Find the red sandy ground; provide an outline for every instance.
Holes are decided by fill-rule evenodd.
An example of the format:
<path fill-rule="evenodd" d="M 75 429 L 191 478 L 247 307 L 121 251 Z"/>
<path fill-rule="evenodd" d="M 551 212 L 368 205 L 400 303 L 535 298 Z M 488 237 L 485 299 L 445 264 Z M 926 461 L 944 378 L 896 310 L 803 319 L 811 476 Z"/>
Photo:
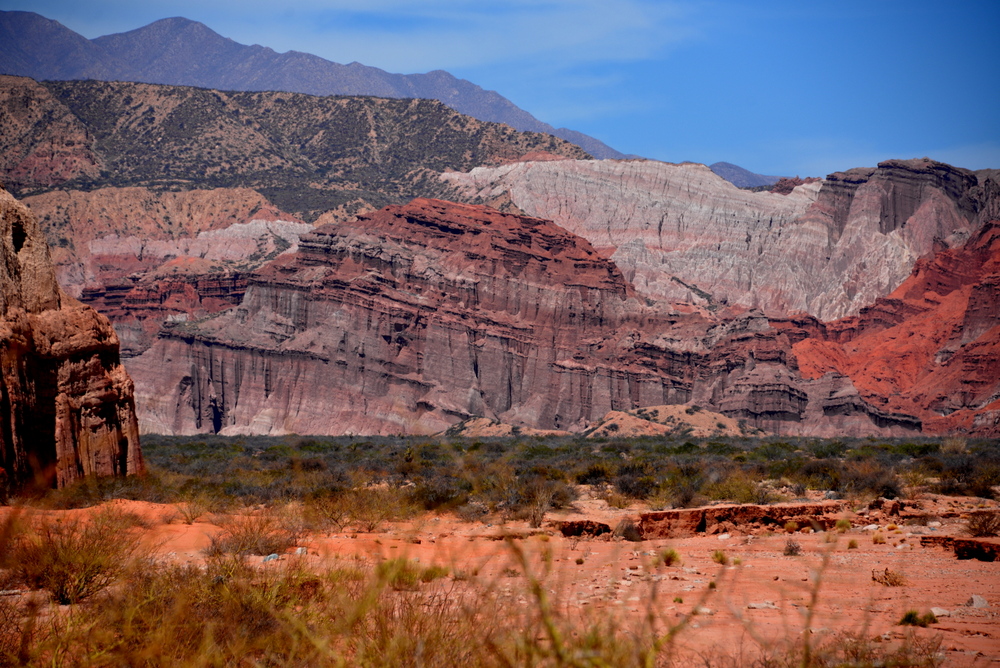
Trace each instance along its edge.
<path fill-rule="evenodd" d="M 922 637 L 940 636 L 946 666 L 1000 666 L 1000 562 L 961 561 L 941 547 L 920 547 L 921 535 L 963 536 L 963 515 L 984 505 L 983 499 L 925 496 L 920 500 L 928 514 L 942 518 L 940 527 L 900 525 L 898 530 L 886 530 L 893 520 L 874 513 L 870 518 L 887 538 L 885 545 L 872 544 L 872 532 L 856 527 L 845 533 L 795 533 L 794 538 L 802 547 L 801 557 L 782 556 L 788 534 L 744 535 L 737 530 L 722 536 L 699 534 L 694 537 L 631 542 L 608 538 L 565 538 L 549 524 L 532 531 L 523 521 L 499 525 L 460 521 L 452 514 L 427 514 L 414 521 L 390 524 L 379 532 L 314 535 L 302 542 L 307 555 L 288 554 L 265 565 L 260 557 L 250 557 L 263 568 L 280 567 L 299 558 L 317 570 L 400 557 L 446 566 L 454 573 L 476 574 L 469 580 L 440 580 L 422 587 L 460 595 L 464 587 L 488 587 L 512 608 L 534 605 L 524 577 L 518 574 L 512 544 L 522 548 L 535 575 L 542 578 L 556 608 L 570 620 L 620 619 L 623 628 L 639 627 L 651 608 L 664 623 L 675 623 L 699 605 L 712 612 L 698 615 L 680 635 L 680 647 L 705 656 L 754 655 L 760 638 L 766 645 L 792 640 L 809 631 L 815 643 L 843 631 L 859 632 L 880 642 L 899 643 L 907 632 Z M 190 525 L 180 523 L 174 506 L 115 500 L 113 506 L 141 515 L 150 525 L 143 538 L 161 560 L 199 564 L 212 536 L 222 530 L 207 517 Z M 614 525 L 622 518 L 635 517 L 645 508 L 615 509 L 585 494 L 571 510 L 547 515 L 547 520 L 590 519 Z M 927 612 L 933 606 L 951 611 L 926 630 L 895 625 L 907 610 Z M 888 587 L 872 582 L 872 571 L 887 568 L 905 574 L 907 586 Z M 670 546 L 679 552 L 683 561 L 678 567 L 653 566 L 655 554 Z M 815 614 L 807 628 L 805 616 L 816 576 L 821 577 Z M 740 565 L 719 566 L 711 559 L 714 550 L 722 550 Z M 41 511 L 53 516 L 86 516 L 91 510 Z M 964 606 L 973 594 L 986 598 L 988 608 Z M 859 549 L 846 549 L 851 538 L 858 541 Z M 748 607 L 773 602 L 775 609 Z M 543 556 L 551 554 L 547 576 Z M 716 580 L 715 592 L 707 585 Z M 520 536 L 509 542 L 503 536 Z"/>

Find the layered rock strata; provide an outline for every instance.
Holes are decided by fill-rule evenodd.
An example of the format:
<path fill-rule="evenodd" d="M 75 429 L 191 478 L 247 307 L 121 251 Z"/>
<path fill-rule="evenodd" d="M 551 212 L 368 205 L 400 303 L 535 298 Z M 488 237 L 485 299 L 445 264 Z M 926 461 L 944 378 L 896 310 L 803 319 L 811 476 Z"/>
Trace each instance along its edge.
<path fill-rule="evenodd" d="M 847 378 L 835 374 L 814 380 L 800 378 L 788 336 L 771 327 L 759 311 L 720 317 L 699 308 L 673 309 L 640 301 L 615 264 L 601 256 L 589 243 L 546 220 L 504 213 L 484 207 L 421 199 L 337 225 L 325 225 L 302 237 L 298 251 L 277 258 L 252 274 L 241 306 L 205 321 L 171 324 L 148 352 L 127 361 L 139 387 L 142 429 L 162 433 L 435 433 L 477 415 L 516 426 L 544 429 L 579 429 L 614 410 L 692 402 L 766 430 L 793 433 L 907 433 L 920 427 L 911 417 L 881 411 L 863 402 Z"/>
<path fill-rule="evenodd" d="M 813 503 L 790 503 L 767 505 L 744 504 L 740 505 L 721 505 L 708 507 L 671 510 L 640 514 L 639 529 L 644 539 L 655 539 L 688 537 L 700 532 L 717 533 L 731 529 L 772 528 L 782 527 L 788 522 L 794 522 L 800 526 L 808 527 L 814 524 L 823 529 L 832 528 L 843 515 L 844 506 L 842 502 L 829 501 Z"/>
<path fill-rule="evenodd" d="M 313 227 L 278 209 L 256 191 L 240 188 L 157 193 L 145 188 L 106 188 L 93 191 L 54 191 L 24 199 L 41 221 L 52 245 L 57 277 L 65 290 L 110 318 L 121 340 L 123 356 L 137 355 L 149 347 L 164 321 L 203 317 L 240 303 L 251 271 L 282 252 L 295 250 L 299 236 Z"/>
<path fill-rule="evenodd" d="M 29 483 L 64 486 L 86 475 L 125 475 L 143 470 L 133 399 L 133 383 L 119 361 L 118 340 L 107 319 L 63 293 L 58 286 L 45 240 L 35 217 L 6 191 L 0 188 L 0 475 L 3 493 L 10 493 Z"/>
<path fill-rule="evenodd" d="M 945 250 L 917 262 L 910 277 L 888 296 L 861 310 L 860 315 L 824 324 L 805 318 L 773 322 L 774 327 L 786 328 L 804 376 L 818 379 L 828 372 L 849 376 L 866 401 L 885 410 L 904 412 L 918 416 L 930 433 L 960 432 L 984 436 L 1000 436 L 1000 221 L 989 221 L 962 247 Z"/>
<path fill-rule="evenodd" d="M 993 181 L 980 184 L 973 172 L 925 159 L 885 161 L 880 166 L 832 174 L 823 182 L 801 184 L 784 195 L 740 190 L 697 163 L 676 165 L 646 161 L 565 161 L 476 168 L 467 173 L 447 173 L 441 177 L 469 201 L 491 201 L 503 197 L 526 214 L 551 219 L 606 251 L 641 293 L 656 298 L 683 299 L 702 304 L 739 304 L 777 315 L 803 311 L 825 320 L 850 315 L 896 288 L 908 275 L 916 259 L 941 248 L 961 245 L 999 202 Z"/>

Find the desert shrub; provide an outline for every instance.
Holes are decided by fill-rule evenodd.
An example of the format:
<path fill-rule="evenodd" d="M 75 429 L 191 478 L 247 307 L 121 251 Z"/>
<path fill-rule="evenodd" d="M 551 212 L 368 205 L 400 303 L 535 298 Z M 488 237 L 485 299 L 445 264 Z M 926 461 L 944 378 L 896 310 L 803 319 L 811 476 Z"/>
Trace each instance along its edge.
<path fill-rule="evenodd" d="M 741 504 L 766 504 L 774 501 L 774 494 L 766 487 L 753 480 L 748 474 L 739 469 L 728 474 L 718 482 L 707 485 L 704 489 L 705 495 L 714 500 L 725 500 Z"/>
<path fill-rule="evenodd" d="M 875 532 L 872 536 L 872 540 L 873 544 L 881 545 L 886 543 L 885 535 L 880 532 Z"/>
<path fill-rule="evenodd" d="M 249 514 L 232 516 L 223 521 L 223 530 L 211 538 L 211 544 L 205 553 L 211 556 L 230 554 L 239 556 L 281 554 L 295 545 L 300 536 L 298 528 L 286 518 L 271 510 Z"/>
<path fill-rule="evenodd" d="M 432 510 L 443 507 L 453 507 L 461 505 L 467 501 L 473 488 L 472 484 L 466 480 L 448 475 L 439 475 L 431 477 L 426 477 L 419 480 L 410 493 L 410 500 L 428 510 Z"/>
<path fill-rule="evenodd" d="M 975 537 L 992 537 L 1000 534 L 1000 512 L 996 511 L 977 511 L 970 514 L 969 518 L 967 519 L 965 529 L 968 534 Z"/>
<path fill-rule="evenodd" d="M 793 533 L 799 530 L 799 524 L 792 520 L 790 520 L 785 523 L 783 528 L 786 533 Z"/>
<path fill-rule="evenodd" d="M 727 565 L 729 562 L 729 558 L 723 550 L 714 550 L 711 556 L 712 561 L 718 564 L 723 565 Z"/>
<path fill-rule="evenodd" d="M 383 561 L 376 567 L 376 576 L 387 583 L 393 590 L 416 590 L 421 582 L 427 583 L 447 576 L 449 572 L 447 568 L 436 566 L 424 568 L 417 562 L 402 557 Z"/>
<path fill-rule="evenodd" d="M 835 528 L 839 533 L 844 533 L 851 529 L 851 523 L 849 519 L 845 518 L 841 518 L 836 521 Z"/>
<path fill-rule="evenodd" d="M 480 520 L 489 514 L 489 509 L 484 503 L 477 501 L 472 501 L 456 508 L 455 513 L 463 522 L 472 522 Z"/>
<path fill-rule="evenodd" d="M 327 491 L 323 493 L 311 495 L 305 500 L 304 514 L 316 531 L 342 531 L 349 521 L 351 509 L 349 495 L 342 492 Z"/>
<path fill-rule="evenodd" d="M 106 510 L 94 515 L 89 521 L 69 520 L 54 522 L 39 517 L 29 518 L 16 530 L 2 559 L 3 566 L 10 569 L 15 580 L 30 588 L 47 590 L 54 600 L 62 604 L 77 603 L 107 588 L 139 557 L 139 538 L 131 529 L 135 525 L 118 511 Z"/>
<path fill-rule="evenodd" d="M 905 613 L 898 623 L 898 625 L 906 625 L 924 627 L 938 622 L 936 616 L 930 612 L 921 615 L 915 610 L 910 610 Z"/>
<path fill-rule="evenodd" d="M 1000 486 L 1000 463 L 994 461 L 981 463 L 969 486 L 969 492 L 974 495 L 982 498 L 993 499 L 996 495 L 994 488 Z"/>
<path fill-rule="evenodd" d="M 881 572 L 873 570 L 872 574 L 872 580 L 885 586 L 894 587 L 906 586 L 906 578 L 899 572 L 886 568 Z"/>
<path fill-rule="evenodd" d="M 620 468 L 613 480 L 614 487 L 622 494 L 635 499 L 644 499 L 651 495 L 657 488 L 657 481 L 654 475 L 653 468 L 647 463 L 629 463 Z"/>
<path fill-rule="evenodd" d="M 802 549 L 800 544 L 796 541 L 792 539 L 788 539 L 785 544 L 783 551 L 783 556 L 800 556 L 802 553 Z"/>
<path fill-rule="evenodd" d="M 843 463 L 837 460 L 827 459 L 816 459 L 804 462 L 798 471 L 792 477 L 811 489 L 840 489 Z"/>
<path fill-rule="evenodd" d="M 965 494 L 988 498 L 993 498 L 995 494 L 993 488 L 1000 485 L 1000 454 L 994 449 L 981 448 L 973 452 L 951 452 L 943 451 L 940 457 L 940 469 L 936 491 L 943 494 Z"/>
<path fill-rule="evenodd" d="M 907 442 L 900 444 L 895 448 L 897 452 L 906 456 L 916 458 L 925 456 L 939 452 L 940 448 L 939 444 L 933 441 L 927 441 L 923 442 Z"/>
<path fill-rule="evenodd" d="M 759 460 L 772 461 L 785 460 L 790 459 L 792 454 L 796 451 L 796 447 L 790 443 L 778 441 L 779 442 L 766 442 L 762 444 L 751 453 L 751 458 Z"/>
<path fill-rule="evenodd" d="M 377 531 L 387 522 L 406 518 L 413 514 L 414 508 L 406 491 L 389 485 L 382 484 L 363 487 L 357 489 L 349 490 L 346 495 L 350 510 L 350 523 L 362 531 L 371 533 Z"/>
<path fill-rule="evenodd" d="M 704 462 L 695 460 L 683 460 L 669 469 L 660 490 L 671 499 L 673 506 L 682 508 L 689 507 L 696 502 L 707 479 Z"/>
<path fill-rule="evenodd" d="M 194 494 L 182 503 L 178 504 L 177 509 L 181 517 L 185 524 L 191 525 L 201 517 L 211 510 L 212 503 L 206 494 Z"/>
<path fill-rule="evenodd" d="M 536 528 L 540 526 L 548 509 L 567 507 L 577 496 L 576 488 L 560 480 L 553 480 L 537 475 L 529 475 L 521 476 L 511 475 L 504 479 L 498 480 L 496 486 L 485 495 L 486 499 L 491 499 L 495 509 L 501 511 L 506 517 L 514 519 L 527 519 L 530 526 Z"/>
<path fill-rule="evenodd" d="M 816 441 L 809 444 L 808 451 L 818 460 L 828 459 L 840 457 L 848 450 L 848 445 L 839 440 L 831 441 Z"/>
<path fill-rule="evenodd" d="M 598 484 L 610 481 L 616 473 L 615 466 L 609 462 L 600 461 L 592 463 L 582 470 L 576 473 L 575 478 L 578 484 L 586 484 L 591 485 Z"/>
<path fill-rule="evenodd" d="M 855 539 L 851 539 L 848 544 L 847 549 L 858 549 L 859 545 L 857 540 Z"/>
<path fill-rule="evenodd" d="M 672 566 L 678 566 L 682 563 L 680 554 L 673 548 L 667 548 L 659 551 L 656 555 L 654 563 L 658 566 L 660 565 L 669 567 Z"/>
<path fill-rule="evenodd" d="M 608 486 L 597 493 L 597 497 L 605 501 L 611 508 L 623 509 L 627 508 L 631 505 L 632 499 L 628 496 L 623 494 L 613 487 Z"/>
<path fill-rule="evenodd" d="M 963 437 L 950 437 L 943 439 L 940 448 L 941 452 L 947 454 L 965 454 L 967 451 L 967 440 Z"/>
<path fill-rule="evenodd" d="M 900 481 L 892 468 L 872 459 L 871 460 L 851 461 L 846 462 L 837 490 L 849 494 L 872 494 L 877 497 L 896 498 L 900 496 L 902 491 Z"/>

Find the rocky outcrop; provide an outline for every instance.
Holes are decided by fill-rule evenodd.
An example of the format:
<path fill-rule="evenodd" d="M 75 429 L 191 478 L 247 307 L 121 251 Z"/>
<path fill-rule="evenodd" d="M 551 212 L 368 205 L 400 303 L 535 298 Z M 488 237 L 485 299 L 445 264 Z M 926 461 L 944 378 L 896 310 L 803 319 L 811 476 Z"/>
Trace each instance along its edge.
<path fill-rule="evenodd" d="M 590 438 L 627 438 L 663 435 L 701 438 L 715 436 L 719 437 L 748 435 L 748 431 L 757 431 L 747 428 L 745 420 L 742 427 L 736 419 L 715 412 L 704 410 L 700 406 L 665 405 L 643 407 L 628 411 L 611 411 L 583 432 Z"/>
<path fill-rule="evenodd" d="M 301 232 L 311 229 L 293 216 L 278 209 L 256 191 L 243 188 L 155 192 L 145 187 L 99 188 L 92 191 L 58 190 L 24 198 L 23 202 L 35 213 L 48 239 L 59 282 L 70 294 L 79 298 L 85 286 L 96 286 L 118 281 L 133 273 L 153 271 L 167 260 L 181 256 L 199 257 L 214 260 L 242 260 L 257 252 L 260 236 L 271 239 L 271 227 L 278 236 L 287 228 Z M 270 225 L 248 225 L 253 221 L 261 221 Z M 232 228 L 244 233 L 223 232 Z M 278 225 L 284 221 L 295 225 Z"/>
<path fill-rule="evenodd" d="M 165 320 L 203 317 L 240 303 L 251 271 L 279 253 L 296 249 L 299 236 L 313 228 L 278 209 L 256 191 L 237 188 L 158 193 L 145 188 L 106 188 L 93 191 L 54 191 L 24 199 L 36 214 L 49 237 L 58 280 L 65 290 L 110 318 L 122 342 L 122 355 L 133 356 L 148 348 Z"/>
<path fill-rule="evenodd" d="M 829 323 L 773 322 L 797 342 L 792 346 L 804 376 L 818 379 L 829 373 L 847 375 L 867 403 L 895 412 L 903 412 L 920 417 L 926 430 L 932 433 L 962 432 L 984 436 L 1000 436 L 1000 222 L 992 221 L 983 225 L 963 247 L 940 251 L 932 257 L 918 261 L 910 277 L 890 295 L 861 310 L 860 315 Z"/>
<path fill-rule="evenodd" d="M 674 308 L 640 301 L 615 264 L 601 256 L 589 243 L 546 220 L 504 213 L 484 207 L 421 199 L 337 225 L 325 225 L 302 237 L 298 251 L 280 256 L 252 274 L 241 306 L 201 322 L 172 323 L 146 353 L 127 362 L 139 388 L 142 429 L 160 433 L 436 433 L 473 416 L 534 429 L 581 429 L 611 411 L 690 402 L 767 431 L 783 433 L 908 433 L 920 426 L 911 417 L 883 413 L 860 398 L 848 379 L 837 374 L 810 381 L 799 376 L 789 338 L 758 312 L 713 313 L 697 307 Z"/>
<path fill-rule="evenodd" d="M 0 189 L 0 406 L 0 474 L 4 494 L 30 483 L 62 486 L 88 475 L 123 475 L 143 470 L 131 381 L 118 359 L 118 340 L 107 319 L 63 293 L 57 284 L 47 245 L 34 215 L 4 190 Z"/>
<path fill-rule="evenodd" d="M 920 544 L 924 547 L 939 547 L 953 551 L 958 559 L 975 559 L 987 562 L 993 562 L 1000 559 L 1000 540 L 994 539 L 959 538 L 951 536 L 920 536 Z"/>
<path fill-rule="evenodd" d="M 469 201 L 489 201 L 501 196 L 529 215 L 549 218 L 587 239 L 611 257 L 641 293 L 656 298 L 685 299 L 695 303 L 745 305 L 775 316 L 803 311 L 825 320 L 849 315 L 892 291 L 905 279 L 917 259 L 938 249 L 962 244 L 1000 201 L 991 179 L 980 183 L 973 173 L 925 159 L 881 162 L 878 167 L 833 174 L 821 183 L 803 183 L 785 195 L 739 190 L 702 165 L 647 162 L 567 161 L 476 168 L 467 173 L 447 173 L 441 177 Z"/>
<path fill-rule="evenodd" d="M 832 528 L 841 517 L 844 507 L 842 502 L 829 501 L 816 503 L 787 503 L 768 505 L 721 505 L 706 507 L 660 511 L 640 514 L 639 529 L 644 539 L 678 538 L 691 536 L 701 532 L 718 533 L 720 527 L 745 531 L 763 528 L 781 528 L 788 522 L 793 522 L 802 527 L 809 527 L 814 524 L 823 529 Z"/>

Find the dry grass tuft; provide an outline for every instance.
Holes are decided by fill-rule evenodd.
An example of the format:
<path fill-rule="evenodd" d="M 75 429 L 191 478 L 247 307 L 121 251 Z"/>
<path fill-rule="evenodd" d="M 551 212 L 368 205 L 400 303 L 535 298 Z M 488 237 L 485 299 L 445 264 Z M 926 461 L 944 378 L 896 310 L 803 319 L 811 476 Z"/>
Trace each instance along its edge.
<path fill-rule="evenodd" d="M 134 517 L 113 509 L 105 509 L 87 520 L 52 520 L 39 516 L 23 518 L 9 533 L 9 549 L 3 551 L 2 566 L 8 569 L 13 581 L 34 590 L 45 590 L 60 604 L 78 603 L 109 587 L 140 556 L 138 536 Z"/>

